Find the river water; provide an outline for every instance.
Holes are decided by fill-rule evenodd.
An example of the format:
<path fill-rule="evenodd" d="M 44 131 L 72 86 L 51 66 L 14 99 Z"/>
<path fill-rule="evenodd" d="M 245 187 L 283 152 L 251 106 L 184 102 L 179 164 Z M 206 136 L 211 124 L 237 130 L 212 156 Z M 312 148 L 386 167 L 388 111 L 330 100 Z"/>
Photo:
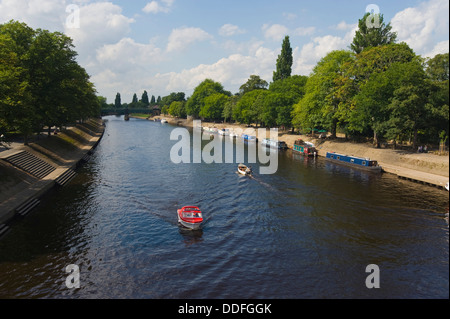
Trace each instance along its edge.
<path fill-rule="evenodd" d="M 236 163 L 190 164 L 171 162 L 170 151 L 177 141 L 170 140 L 170 134 L 176 127 L 166 124 L 135 119 L 125 122 L 122 117 L 106 117 L 106 131 L 91 160 L 80 169 L 77 176 L 66 186 L 45 196 L 37 209 L 13 225 L 9 233 L 0 240 L 0 298 L 299 298 L 449 298 L 449 225 L 445 218 L 449 205 L 449 195 L 444 190 L 402 180 L 390 174 L 370 174 L 328 162 L 321 158 L 305 158 L 288 150 L 278 153 L 278 169 L 275 174 L 267 175 L 258 174 L 259 162 L 252 165 L 256 173 L 253 179 L 236 173 Z M 200 206 L 205 219 L 202 230 L 193 232 L 182 228 L 177 224 L 176 209 L 188 204 Z M 80 288 L 69 288 L 65 280 L 73 274 L 66 273 L 67 265 L 77 265 Z M 369 289 L 365 283 L 369 276 L 371 284 L 379 280 L 379 288 Z M 371 264 L 377 265 L 379 271 L 365 270 Z M 245 144 L 247 153 L 256 146 Z M 234 144 L 244 143 L 238 138 Z M 202 141 L 203 148 L 210 141 Z"/>

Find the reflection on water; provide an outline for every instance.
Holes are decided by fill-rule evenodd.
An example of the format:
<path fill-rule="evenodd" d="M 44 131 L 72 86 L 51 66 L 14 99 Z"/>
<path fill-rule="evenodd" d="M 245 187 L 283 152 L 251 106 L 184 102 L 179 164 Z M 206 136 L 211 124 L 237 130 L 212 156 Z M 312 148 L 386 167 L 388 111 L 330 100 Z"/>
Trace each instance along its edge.
<path fill-rule="evenodd" d="M 0 297 L 18 298 L 448 298 L 448 222 L 444 219 L 448 209 L 448 193 L 442 190 L 405 181 L 388 174 L 374 174 L 327 162 L 322 158 L 306 158 L 291 151 L 278 152 L 278 172 L 272 175 L 255 174 L 252 178 L 236 174 L 236 164 L 173 164 L 170 159 L 170 148 L 177 142 L 170 140 L 171 125 L 132 119 L 127 122 L 119 117 L 109 117 L 105 134 L 92 159 L 66 187 L 54 191 L 43 199 L 37 210 L 13 226 L 9 234 L 0 241 Z M 176 209 L 191 204 L 201 207 L 205 221 L 200 231 L 185 230 L 177 224 Z M 65 286 L 65 266 L 76 263 L 80 268 L 81 289 L 71 290 Z M 369 263 L 380 266 L 381 289 L 367 289 L 365 268 Z M 232 143 L 236 152 L 236 145 L 242 141 L 223 138 L 224 143 Z M 246 144 L 245 150 L 256 148 L 256 144 Z M 251 164 L 256 172 L 261 164 Z M 210 141 L 202 141 L 203 147 Z"/>

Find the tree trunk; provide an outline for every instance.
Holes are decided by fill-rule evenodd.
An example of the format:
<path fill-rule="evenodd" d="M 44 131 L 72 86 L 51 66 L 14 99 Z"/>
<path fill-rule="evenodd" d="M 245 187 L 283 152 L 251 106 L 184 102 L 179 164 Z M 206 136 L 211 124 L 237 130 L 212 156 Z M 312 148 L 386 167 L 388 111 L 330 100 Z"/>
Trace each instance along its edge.
<path fill-rule="evenodd" d="M 414 128 L 413 144 L 413 150 L 417 149 L 416 148 L 417 142 L 417 128 Z"/>
<path fill-rule="evenodd" d="M 374 139 L 373 143 L 376 148 L 380 148 L 380 145 L 376 131 L 374 131 Z"/>

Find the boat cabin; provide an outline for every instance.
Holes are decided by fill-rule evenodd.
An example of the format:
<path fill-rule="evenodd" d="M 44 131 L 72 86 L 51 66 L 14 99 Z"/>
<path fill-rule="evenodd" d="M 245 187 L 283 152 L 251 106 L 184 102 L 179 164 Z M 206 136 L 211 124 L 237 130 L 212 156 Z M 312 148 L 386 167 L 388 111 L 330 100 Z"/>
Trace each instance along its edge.
<path fill-rule="evenodd" d="M 378 162 L 374 160 L 370 160 L 369 158 L 366 158 L 351 156 L 341 154 L 332 152 L 327 152 L 326 157 L 326 158 L 346 163 L 351 164 L 357 165 L 365 167 L 376 167 L 378 166 Z"/>
<path fill-rule="evenodd" d="M 311 142 L 306 142 L 300 139 L 299 139 L 295 141 L 293 146 L 293 150 L 301 153 L 302 154 L 310 156 L 313 156 L 318 153 L 317 152 L 315 147 L 314 144 L 310 143 Z"/>

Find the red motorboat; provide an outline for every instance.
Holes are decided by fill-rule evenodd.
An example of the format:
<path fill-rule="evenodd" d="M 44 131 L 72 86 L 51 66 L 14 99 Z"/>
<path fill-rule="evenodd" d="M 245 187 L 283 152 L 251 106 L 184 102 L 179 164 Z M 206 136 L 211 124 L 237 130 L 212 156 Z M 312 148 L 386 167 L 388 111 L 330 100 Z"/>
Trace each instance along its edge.
<path fill-rule="evenodd" d="M 203 221 L 202 213 L 201 212 L 199 208 L 195 206 L 185 206 L 177 210 L 178 214 L 178 222 L 185 227 L 194 230 L 199 229 Z"/>

